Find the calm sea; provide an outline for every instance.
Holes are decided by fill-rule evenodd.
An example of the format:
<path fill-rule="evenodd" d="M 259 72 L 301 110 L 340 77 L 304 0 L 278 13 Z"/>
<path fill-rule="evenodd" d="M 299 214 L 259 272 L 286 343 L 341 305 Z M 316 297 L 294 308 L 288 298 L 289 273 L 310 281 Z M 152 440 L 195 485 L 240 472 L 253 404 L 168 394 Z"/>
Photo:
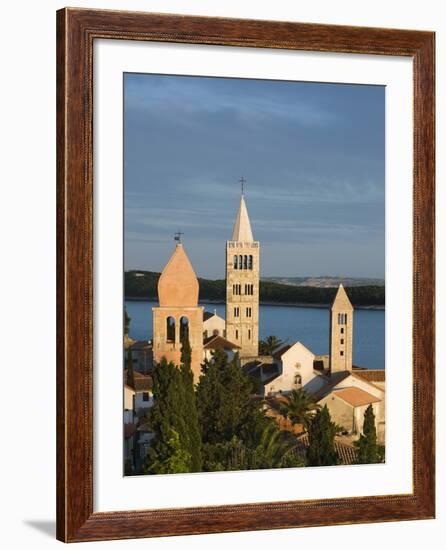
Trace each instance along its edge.
<path fill-rule="evenodd" d="M 284 306 L 260 305 L 260 339 L 264 338 L 270 335 L 274 335 L 285 341 L 300 341 L 315 354 L 329 354 L 329 310 L 324 308 L 311 308 Z M 377 369 L 385 369 L 385 312 L 381 310 L 354 310 L 354 341 L 353 358 L 354 364 L 364 368 Z M 126 301 L 127 311 L 131 319 L 130 328 L 130 337 L 139 340 L 148 340 L 152 338 L 152 307 L 159 305 L 153 301 Z M 202 303 L 206 310 L 212 312 L 216 310 L 220 316 L 225 317 L 225 306 L 221 304 L 214 304 Z"/>

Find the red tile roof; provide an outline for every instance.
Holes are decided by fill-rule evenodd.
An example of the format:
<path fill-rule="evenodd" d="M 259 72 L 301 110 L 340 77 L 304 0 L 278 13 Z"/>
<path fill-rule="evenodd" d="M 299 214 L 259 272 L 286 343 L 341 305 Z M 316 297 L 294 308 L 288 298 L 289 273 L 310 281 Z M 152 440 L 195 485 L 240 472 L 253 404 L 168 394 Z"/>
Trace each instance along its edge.
<path fill-rule="evenodd" d="M 332 395 L 338 396 L 343 400 L 354 407 L 362 406 L 365 405 L 381 401 L 380 399 L 361 389 L 356 387 L 349 387 L 345 388 L 334 390 Z"/>
<path fill-rule="evenodd" d="M 205 340 L 204 343 L 203 349 L 208 349 L 215 350 L 213 349 L 232 350 L 242 349 L 238 345 L 233 343 L 218 335 L 215 335 Z"/>
<path fill-rule="evenodd" d="M 353 371 L 353 374 L 358 377 L 363 379 L 368 382 L 385 382 L 385 369 L 380 370 L 376 369 L 375 370 L 367 369 L 359 369 Z"/>
<path fill-rule="evenodd" d="M 134 372 L 134 385 L 133 389 L 137 392 L 146 392 L 151 390 L 153 386 L 153 380 L 151 376 L 143 374 L 138 372 Z M 125 385 L 131 387 L 127 382 L 127 368 L 124 371 L 124 377 Z"/>
<path fill-rule="evenodd" d="M 341 460 L 342 464 L 349 465 L 356 463 L 356 450 L 354 446 L 341 441 L 341 437 L 337 436 L 335 438 L 335 449 Z M 299 442 L 299 446 L 298 451 L 301 455 L 304 460 L 306 455 L 306 450 L 309 445 L 309 440 L 308 433 L 306 433 L 299 437 L 298 438 Z"/>

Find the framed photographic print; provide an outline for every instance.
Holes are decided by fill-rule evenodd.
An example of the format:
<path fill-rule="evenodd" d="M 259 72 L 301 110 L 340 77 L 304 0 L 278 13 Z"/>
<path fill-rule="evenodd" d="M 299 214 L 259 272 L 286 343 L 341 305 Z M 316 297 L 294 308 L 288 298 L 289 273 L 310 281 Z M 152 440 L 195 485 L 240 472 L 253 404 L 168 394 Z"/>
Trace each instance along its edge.
<path fill-rule="evenodd" d="M 57 131 L 58 160 L 57 537 L 66 542 L 430 518 L 434 515 L 434 34 L 429 32 L 65 8 L 57 13 L 58 48 Z"/>

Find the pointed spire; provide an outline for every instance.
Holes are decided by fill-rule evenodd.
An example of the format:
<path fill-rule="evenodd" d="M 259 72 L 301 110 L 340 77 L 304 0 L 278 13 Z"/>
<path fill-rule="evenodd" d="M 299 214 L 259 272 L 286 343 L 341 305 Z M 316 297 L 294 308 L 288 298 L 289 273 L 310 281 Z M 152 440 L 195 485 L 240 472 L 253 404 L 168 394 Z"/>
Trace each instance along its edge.
<path fill-rule="evenodd" d="M 344 288 L 341 282 L 338 288 L 335 298 L 332 304 L 332 309 L 353 310 L 353 307 Z"/>
<path fill-rule="evenodd" d="M 243 193 L 240 199 L 240 203 L 239 208 L 233 230 L 232 237 L 231 241 L 246 242 L 253 242 L 253 236 L 250 222 L 246 205 Z"/>

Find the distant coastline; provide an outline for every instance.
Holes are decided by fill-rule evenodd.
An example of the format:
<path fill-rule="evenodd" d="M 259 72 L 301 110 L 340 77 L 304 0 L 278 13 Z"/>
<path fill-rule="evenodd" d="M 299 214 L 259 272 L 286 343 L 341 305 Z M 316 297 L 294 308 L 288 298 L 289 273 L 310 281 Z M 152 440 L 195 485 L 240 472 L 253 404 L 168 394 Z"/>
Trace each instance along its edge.
<path fill-rule="evenodd" d="M 330 304 L 306 303 L 290 303 L 267 301 L 259 301 L 260 305 L 266 306 L 289 307 L 309 308 L 326 309 L 330 309 Z M 131 297 L 125 296 L 124 301 L 145 302 L 156 302 L 158 297 Z M 377 305 L 357 305 L 354 309 L 367 310 L 385 311 L 385 306 Z M 206 303 L 208 304 L 223 305 L 227 304 L 224 300 L 200 299 L 199 302 L 201 304 Z"/>
<path fill-rule="evenodd" d="M 340 278 L 330 277 L 311 278 L 313 284 L 303 284 L 295 278 L 290 278 L 290 283 L 286 284 L 264 279 L 260 279 L 260 304 L 284 307 L 327 308 L 331 305 L 340 282 Z M 124 294 L 126 300 L 141 301 L 156 301 L 158 282 L 160 273 L 137 270 L 124 272 Z M 357 286 L 351 283 L 355 280 L 346 278 L 344 286 L 353 305 L 356 309 L 385 310 L 385 286 L 377 284 L 363 285 L 359 279 Z M 199 278 L 200 293 L 199 301 L 203 303 L 226 304 L 226 280 L 212 280 Z M 325 286 L 328 280 L 333 281 L 333 286 Z"/>

